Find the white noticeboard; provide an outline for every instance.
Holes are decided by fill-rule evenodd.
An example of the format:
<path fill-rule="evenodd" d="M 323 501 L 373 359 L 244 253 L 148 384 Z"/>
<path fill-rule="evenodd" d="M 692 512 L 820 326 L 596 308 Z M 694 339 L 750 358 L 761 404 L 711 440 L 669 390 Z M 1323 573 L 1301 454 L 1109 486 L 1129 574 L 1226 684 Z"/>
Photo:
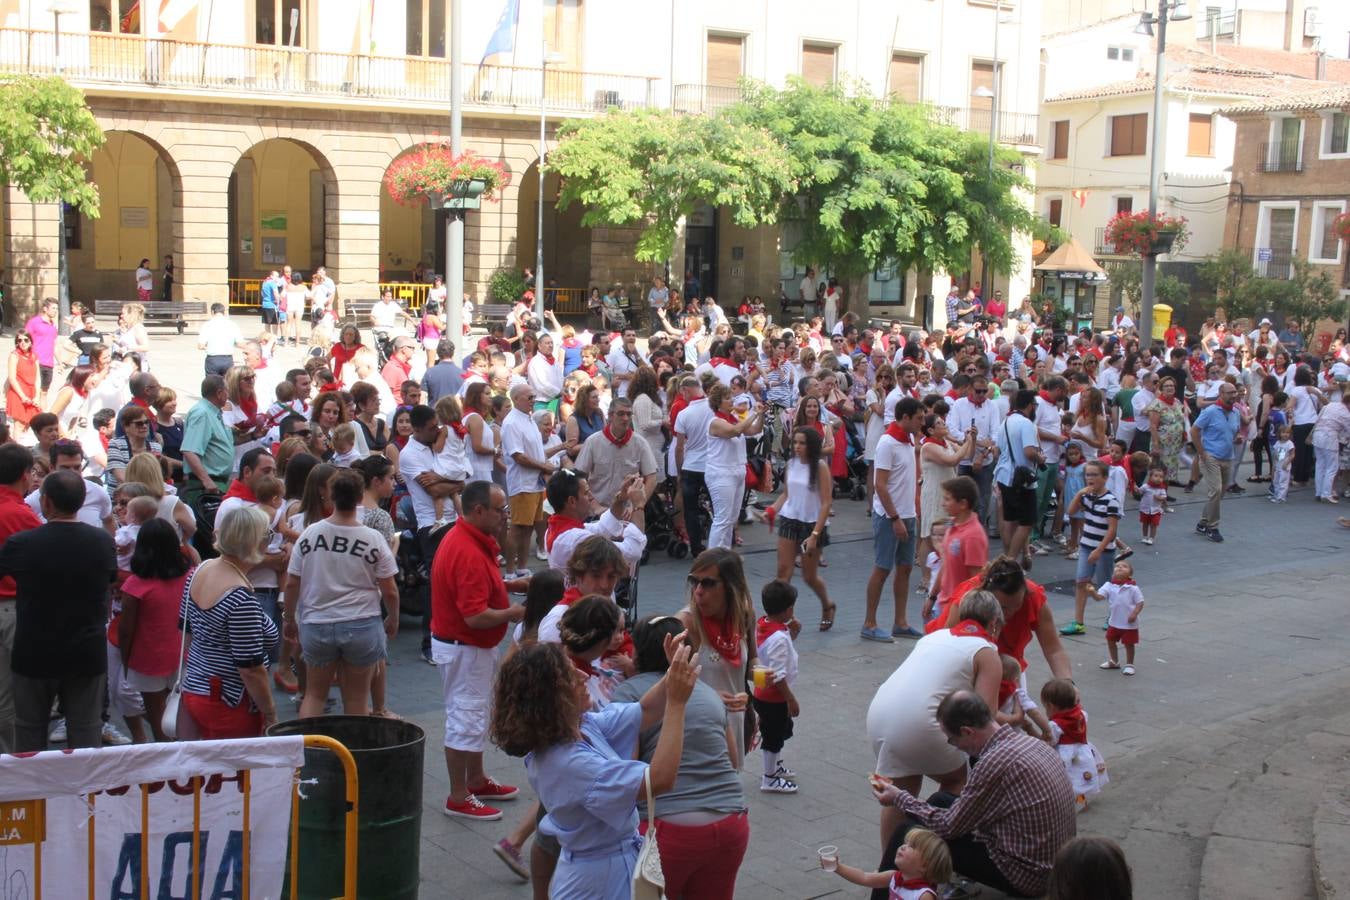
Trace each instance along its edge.
<path fill-rule="evenodd" d="M 191 898 L 194 809 L 193 776 L 201 776 L 198 884 L 202 900 L 245 896 L 243 881 L 249 881 L 248 897 L 279 898 L 284 874 L 293 779 L 303 760 L 303 737 L 207 741 L 42 753 L 31 757 L 0 756 L 0 857 L 5 875 L 0 896 L 31 898 L 95 897 L 132 900 L 141 897 L 142 835 L 147 838 L 146 866 L 150 897 Z M 249 853 L 243 855 L 246 831 Z"/>

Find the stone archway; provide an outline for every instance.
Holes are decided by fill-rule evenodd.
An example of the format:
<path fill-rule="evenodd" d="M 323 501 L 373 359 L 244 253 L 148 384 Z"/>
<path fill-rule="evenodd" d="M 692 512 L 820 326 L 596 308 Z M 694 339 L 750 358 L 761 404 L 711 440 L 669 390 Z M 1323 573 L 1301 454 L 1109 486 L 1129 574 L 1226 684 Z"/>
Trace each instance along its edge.
<path fill-rule="evenodd" d="M 257 142 L 244 151 L 234 165 L 228 183 L 228 275 L 231 280 L 252 280 L 286 264 L 306 277 L 318 266 L 326 266 L 337 254 L 338 184 L 332 165 L 318 149 L 306 142 L 287 137 L 274 137 Z"/>

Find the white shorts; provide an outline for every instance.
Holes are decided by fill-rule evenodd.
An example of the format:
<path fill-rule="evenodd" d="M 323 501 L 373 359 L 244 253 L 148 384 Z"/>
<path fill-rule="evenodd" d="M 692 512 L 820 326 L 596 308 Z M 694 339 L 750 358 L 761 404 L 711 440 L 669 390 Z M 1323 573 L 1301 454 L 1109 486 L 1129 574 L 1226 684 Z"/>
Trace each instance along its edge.
<path fill-rule="evenodd" d="M 444 747 L 463 752 L 482 752 L 486 748 L 496 650 L 442 642 L 432 638 L 432 655 L 442 678 L 445 713 Z"/>
<path fill-rule="evenodd" d="M 172 687 L 177 673 L 164 676 L 150 676 L 128 668 L 124 672 L 125 684 L 133 690 L 144 693 L 152 693 L 162 691 L 167 691 Z"/>
<path fill-rule="evenodd" d="M 119 647 L 109 642 L 107 646 L 107 690 L 111 706 L 123 717 L 143 716 L 145 712 L 144 703 L 139 691 L 131 687 L 125 678 L 126 672 L 123 666 Z"/>
<path fill-rule="evenodd" d="M 422 344 L 425 349 L 432 351 L 437 351 L 441 337 L 426 337 L 422 339 Z"/>

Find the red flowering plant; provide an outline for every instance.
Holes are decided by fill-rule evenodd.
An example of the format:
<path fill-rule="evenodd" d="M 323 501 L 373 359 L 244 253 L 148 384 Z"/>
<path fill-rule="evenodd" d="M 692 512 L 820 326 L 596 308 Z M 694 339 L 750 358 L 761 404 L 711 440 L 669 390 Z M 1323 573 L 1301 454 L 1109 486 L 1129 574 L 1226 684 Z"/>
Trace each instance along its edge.
<path fill-rule="evenodd" d="M 1112 217 L 1106 225 L 1104 242 L 1114 247 L 1117 253 L 1138 255 L 1157 254 L 1179 251 L 1186 245 L 1189 237 L 1186 218 L 1157 214 L 1150 216 L 1146 211 L 1135 213 L 1123 211 Z"/>
<path fill-rule="evenodd" d="M 481 181 L 485 186 L 480 198 L 491 200 L 510 183 L 510 171 L 504 164 L 482 158 L 469 150 L 456 157 L 447 143 L 426 143 L 398 158 L 385 173 L 384 183 L 390 197 L 402 205 L 418 205 L 426 201 L 430 195 L 454 196 L 462 194 L 470 182 Z"/>
<path fill-rule="evenodd" d="M 1333 221 L 1332 226 L 1334 232 L 1339 239 L 1350 242 L 1350 212 L 1339 214 Z"/>

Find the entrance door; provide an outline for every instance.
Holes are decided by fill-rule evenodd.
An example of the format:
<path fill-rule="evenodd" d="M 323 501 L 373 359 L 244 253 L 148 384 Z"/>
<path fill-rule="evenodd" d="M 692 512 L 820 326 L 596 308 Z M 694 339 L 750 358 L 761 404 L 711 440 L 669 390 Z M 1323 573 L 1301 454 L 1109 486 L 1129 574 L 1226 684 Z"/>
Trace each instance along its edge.
<path fill-rule="evenodd" d="M 696 277 L 698 282 L 697 288 L 700 296 L 717 296 L 717 209 L 700 205 L 686 220 L 686 285 L 691 283 L 690 274 Z"/>

